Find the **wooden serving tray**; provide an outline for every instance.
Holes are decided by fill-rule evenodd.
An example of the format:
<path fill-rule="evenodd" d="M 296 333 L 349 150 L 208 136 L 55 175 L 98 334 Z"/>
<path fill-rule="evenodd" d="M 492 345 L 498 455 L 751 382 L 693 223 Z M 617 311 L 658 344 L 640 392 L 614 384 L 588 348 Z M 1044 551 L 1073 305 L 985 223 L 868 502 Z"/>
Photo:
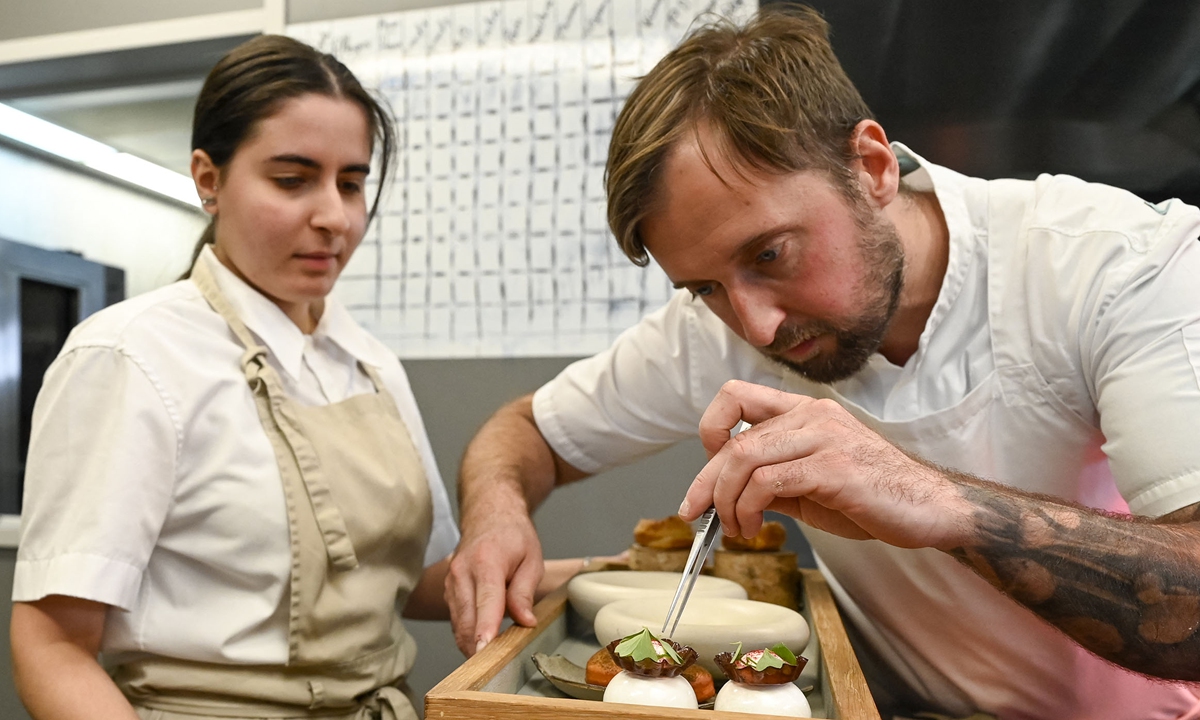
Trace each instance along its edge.
<path fill-rule="evenodd" d="M 744 713 L 670 709 L 522 694 L 530 683 L 541 677 L 530 659 L 534 652 L 552 653 L 571 640 L 568 630 L 568 605 L 565 585 L 536 604 L 537 626 L 529 628 L 514 625 L 434 687 L 425 697 L 425 718 L 433 720 L 557 720 L 561 718 L 661 720 L 747 720 Z M 846 720 L 881 720 L 826 582 L 817 570 L 801 569 L 805 614 L 820 652 L 814 712 L 823 705 L 824 717 Z"/>

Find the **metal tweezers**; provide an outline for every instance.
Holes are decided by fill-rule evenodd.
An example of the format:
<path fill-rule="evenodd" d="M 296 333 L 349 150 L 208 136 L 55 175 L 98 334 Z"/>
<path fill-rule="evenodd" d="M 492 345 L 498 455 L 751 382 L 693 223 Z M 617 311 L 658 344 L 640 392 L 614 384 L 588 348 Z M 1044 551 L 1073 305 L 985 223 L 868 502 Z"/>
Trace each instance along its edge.
<path fill-rule="evenodd" d="M 669 638 L 674 634 L 696 581 L 704 566 L 705 561 L 718 536 L 721 524 L 714 507 L 710 507 L 699 519 L 699 527 L 695 536 L 680 582 L 670 606 L 661 633 L 662 637 Z"/>

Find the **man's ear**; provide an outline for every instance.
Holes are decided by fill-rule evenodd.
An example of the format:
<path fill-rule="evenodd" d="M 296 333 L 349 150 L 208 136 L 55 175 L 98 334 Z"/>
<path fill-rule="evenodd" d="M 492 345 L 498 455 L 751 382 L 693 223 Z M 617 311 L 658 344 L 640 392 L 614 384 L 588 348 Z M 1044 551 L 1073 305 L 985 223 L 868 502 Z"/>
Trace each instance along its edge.
<path fill-rule="evenodd" d="M 860 121 L 853 131 L 850 140 L 850 148 L 856 158 L 852 167 L 857 171 L 858 177 L 864 196 L 878 208 L 886 207 L 898 195 L 900 175 L 898 162 L 882 127 L 878 122 L 869 119 Z"/>
<path fill-rule="evenodd" d="M 207 152 L 199 148 L 192 151 L 190 170 L 204 211 L 214 215 L 217 211 L 217 194 L 219 187 L 219 180 L 220 172 Z"/>

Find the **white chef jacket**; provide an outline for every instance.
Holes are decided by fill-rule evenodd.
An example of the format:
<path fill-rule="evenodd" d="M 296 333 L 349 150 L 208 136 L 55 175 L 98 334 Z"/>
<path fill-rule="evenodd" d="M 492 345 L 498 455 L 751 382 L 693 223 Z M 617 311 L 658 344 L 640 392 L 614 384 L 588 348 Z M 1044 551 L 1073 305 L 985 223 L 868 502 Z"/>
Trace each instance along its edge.
<path fill-rule="evenodd" d="M 726 380 L 734 378 L 839 401 L 861 420 L 902 446 L 942 465 L 1097 507 L 1157 516 L 1200 501 L 1200 444 L 1193 435 L 1200 399 L 1200 211 L 1175 200 L 1153 206 L 1123 191 L 1062 176 L 986 182 L 928 163 L 898 143 L 894 151 L 910 155 L 921 167 L 903 179 L 913 189 L 936 192 L 950 232 L 948 266 L 939 295 L 913 357 L 901 368 L 876 353 L 856 376 L 831 386 L 816 385 L 764 358 L 684 290 L 597 356 L 573 364 L 534 394 L 534 412 L 539 428 L 555 451 L 582 471 L 595 472 L 645 456 L 695 433 L 701 414 Z M 1005 717 L 1074 718 L 1174 718 L 1195 707 L 1195 697 L 1181 687 L 1149 681 L 1096 658 L 1007 598 L 944 553 L 842 539 L 802 526 L 844 610 L 877 654 L 930 706 L 963 716 L 980 709 Z"/>
<path fill-rule="evenodd" d="M 207 662 L 281 664 L 288 660 L 286 601 L 292 557 L 283 488 L 274 451 L 266 435 L 239 360 L 245 350 L 191 281 L 181 281 L 107 308 L 79 324 L 48 371 L 35 407 L 13 594 L 14 601 L 33 601 L 54 593 L 111 604 L 101 649 L 112 658 L 139 652 Z M 424 560 L 426 567 L 446 557 L 458 543 L 458 533 L 409 382 L 396 356 L 356 324 L 336 298 L 329 297 L 314 333 L 306 336 L 277 306 L 226 269 L 206 247 L 201 256 L 239 316 L 264 346 L 289 395 L 302 404 L 323 405 L 375 390 L 358 362 L 375 366 L 394 400 L 422 461 L 433 501 L 433 525 Z"/>

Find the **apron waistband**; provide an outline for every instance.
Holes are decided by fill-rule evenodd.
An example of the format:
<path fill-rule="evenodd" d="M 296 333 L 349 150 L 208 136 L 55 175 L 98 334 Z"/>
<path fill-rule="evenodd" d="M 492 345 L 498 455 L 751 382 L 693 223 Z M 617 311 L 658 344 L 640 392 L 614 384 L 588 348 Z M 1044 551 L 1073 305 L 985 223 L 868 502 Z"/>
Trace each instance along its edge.
<path fill-rule="evenodd" d="M 143 720 L 186 720 L 214 718 L 224 718 L 231 720 L 416 720 L 414 707 L 408 694 L 408 687 L 402 681 L 395 686 L 385 686 L 376 690 L 354 709 L 328 709 L 301 711 L 294 707 L 263 705 L 251 705 L 217 702 L 170 702 L 159 698 L 135 703 L 135 709 Z"/>

